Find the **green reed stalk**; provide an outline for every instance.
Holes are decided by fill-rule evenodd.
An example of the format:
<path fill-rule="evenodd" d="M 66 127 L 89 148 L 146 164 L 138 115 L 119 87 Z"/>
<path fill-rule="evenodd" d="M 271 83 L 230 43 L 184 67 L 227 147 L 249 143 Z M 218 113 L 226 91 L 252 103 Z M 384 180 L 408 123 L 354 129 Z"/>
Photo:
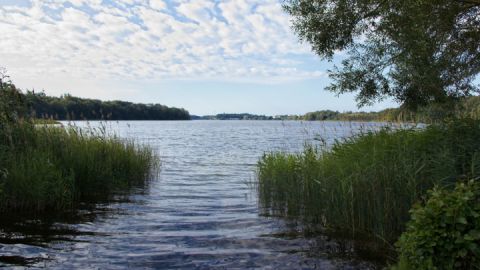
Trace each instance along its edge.
<path fill-rule="evenodd" d="M 282 153 L 266 153 L 258 163 L 258 190 L 261 207 L 265 214 L 279 216 L 299 221 L 308 228 L 319 228 L 331 232 L 339 232 L 350 238 L 375 243 L 380 247 L 391 246 L 405 229 L 405 224 L 409 218 L 409 210 L 414 202 L 422 199 L 428 189 L 435 185 L 446 186 L 452 185 L 460 177 L 468 177 L 480 174 L 480 120 L 463 119 L 440 125 L 433 125 L 421 130 L 408 129 L 396 130 L 385 129 L 374 132 L 368 132 L 337 142 L 329 149 L 306 146 L 303 152 L 298 154 Z"/>
<path fill-rule="evenodd" d="M 132 187 L 145 184 L 155 171 L 158 166 L 157 157 L 150 148 L 101 133 L 90 131 L 83 131 L 79 129 L 47 126 L 37 126 L 27 123 L 14 125 L 9 136 L 12 140 L 12 144 L 2 144 L 0 148 L 0 160 L 2 164 L 2 173 L 0 177 L 0 212 L 10 211 L 38 211 L 67 209 L 77 202 L 84 200 L 101 199 L 106 199 L 117 191 L 125 190 Z"/>

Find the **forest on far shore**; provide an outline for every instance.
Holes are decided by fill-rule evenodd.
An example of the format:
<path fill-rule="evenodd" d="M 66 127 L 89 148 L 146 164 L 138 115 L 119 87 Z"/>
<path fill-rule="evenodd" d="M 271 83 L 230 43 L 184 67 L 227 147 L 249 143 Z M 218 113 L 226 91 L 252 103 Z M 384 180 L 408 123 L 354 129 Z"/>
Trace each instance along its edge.
<path fill-rule="evenodd" d="M 47 96 L 44 92 L 37 93 L 33 91 L 27 91 L 24 95 L 25 99 L 32 111 L 33 115 L 37 118 L 59 120 L 190 120 L 190 115 L 188 111 L 182 108 L 169 107 L 159 104 L 145 104 L 122 101 L 105 101 L 75 97 L 68 94 L 59 97 Z"/>

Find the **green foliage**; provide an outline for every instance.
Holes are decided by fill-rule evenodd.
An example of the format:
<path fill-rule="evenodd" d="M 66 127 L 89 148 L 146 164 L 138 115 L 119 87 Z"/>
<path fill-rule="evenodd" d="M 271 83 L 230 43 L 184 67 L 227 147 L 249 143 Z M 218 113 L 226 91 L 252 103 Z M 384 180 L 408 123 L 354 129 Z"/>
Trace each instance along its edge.
<path fill-rule="evenodd" d="M 440 188 L 435 188 L 427 193 L 429 197 L 424 205 L 416 204 L 411 211 L 412 219 L 408 222 L 406 232 L 402 234 L 397 244 L 400 255 L 400 265 L 397 269 L 480 269 L 480 182 L 472 180 L 465 183 L 459 182 L 453 191 Z"/>
<path fill-rule="evenodd" d="M 337 111 L 325 110 L 320 111 L 310 112 L 304 115 L 304 120 L 311 121 L 318 120 L 322 121 L 327 120 L 339 120 L 340 113 Z"/>
<path fill-rule="evenodd" d="M 0 80 L 0 122 L 3 128 L 5 128 L 5 123 L 12 123 L 18 121 L 25 116 L 26 109 L 24 98 L 14 85 L 10 83 L 5 83 Z"/>
<path fill-rule="evenodd" d="M 15 137 L 14 148 L 7 149 L 2 155 L 4 170 L 6 174 L 2 180 L 2 193 L 0 193 L 0 212 L 16 210 L 35 211 L 43 211 L 47 209 L 65 209 L 72 206 L 75 202 L 88 200 L 107 199 L 118 191 L 127 190 L 132 187 L 143 185 L 150 177 L 157 165 L 156 157 L 149 148 L 137 145 L 131 141 L 123 141 L 114 137 L 109 137 L 96 131 L 84 131 L 73 128 L 38 126 L 25 124 L 17 126 L 14 130 Z"/>
<path fill-rule="evenodd" d="M 475 177 L 480 174 L 480 121 L 465 119 L 439 125 L 433 125 L 421 130 L 410 129 L 394 130 L 385 129 L 375 132 L 366 133 L 341 141 L 337 141 L 330 150 L 307 146 L 301 154 L 275 153 L 266 153 L 258 163 L 258 187 L 260 203 L 265 214 L 290 218 L 300 222 L 308 227 L 320 227 L 329 231 L 340 232 L 353 239 L 366 239 L 377 244 L 381 248 L 390 247 L 405 229 L 405 224 L 409 219 L 409 210 L 412 204 L 422 198 L 428 189 L 436 185 L 443 186 L 453 184 L 458 177 L 465 176 Z"/>
<path fill-rule="evenodd" d="M 461 99 L 456 103 L 452 104 L 453 108 L 437 103 L 432 103 L 426 106 L 418 108 L 414 111 L 403 108 L 393 108 L 387 109 L 377 112 L 345 112 L 341 113 L 337 111 L 326 110 L 307 113 L 302 118 L 309 121 L 320 120 L 353 121 L 375 121 L 404 122 L 439 123 L 449 118 L 467 118 L 480 119 L 480 96 L 472 96 L 467 98 Z"/>
<path fill-rule="evenodd" d="M 273 120 L 273 116 L 257 115 L 246 113 L 221 113 L 223 114 L 212 115 L 198 116 L 194 116 L 193 115 L 192 120 Z"/>
<path fill-rule="evenodd" d="M 0 155 L 6 146 L 12 147 L 14 138 L 12 129 L 21 122 L 26 115 L 27 107 L 23 96 L 19 90 L 10 81 L 4 70 L 0 69 Z M 4 171 L 3 167 L 0 162 L 0 171 Z"/>
<path fill-rule="evenodd" d="M 50 119 L 34 118 L 33 121 L 34 124 L 37 125 L 61 125 L 61 122 L 60 122 L 56 120 Z"/>
<path fill-rule="evenodd" d="M 44 152 L 36 150 L 27 151 L 29 152 L 12 155 L 8 161 L 7 169 L 8 173 L 3 183 L 4 193 L 0 195 L 0 212 L 15 210 L 20 210 L 43 211 L 47 209 L 57 210 L 69 207 L 73 203 L 74 183 L 73 173 L 69 172 L 62 172 L 51 160 L 51 156 Z"/>
<path fill-rule="evenodd" d="M 158 104 L 138 104 L 122 101 L 103 101 L 92 99 L 86 99 L 65 95 L 61 97 L 57 97 L 47 96 L 43 93 L 36 93 L 32 91 L 27 91 L 25 98 L 31 108 L 32 113 L 39 118 L 59 120 L 190 120 L 189 112 L 183 109 L 173 108 Z"/>
<path fill-rule="evenodd" d="M 392 122 L 397 121 L 408 121 L 400 116 L 400 109 L 386 109 L 379 112 L 349 112 L 351 111 L 341 113 L 337 111 L 326 110 L 311 112 L 308 113 L 303 116 L 303 120 L 312 121 L 368 121 L 388 121 Z"/>
<path fill-rule="evenodd" d="M 480 69 L 480 1 L 476 0 L 401 0 L 286 0 L 284 7 L 293 18 L 293 28 L 301 39 L 311 44 L 313 51 L 323 58 L 331 59 L 336 50 L 348 50 L 350 56 L 342 62 L 342 68 L 336 68 L 329 74 L 334 81 L 327 89 L 337 93 L 358 92 L 357 101 L 360 106 L 370 104 L 387 96 L 393 97 L 407 107 L 413 108 L 433 102 L 441 103 L 478 91 L 478 87 L 473 82 Z"/>
<path fill-rule="evenodd" d="M 302 120 L 303 118 L 303 116 L 297 115 L 276 115 L 273 120 Z"/>
<path fill-rule="evenodd" d="M 10 83 L 3 80 L 0 94 L 0 212 L 61 210 L 67 209 L 80 201 L 102 199 L 107 199 L 117 191 L 126 190 L 134 186 L 144 184 L 158 165 L 156 157 L 150 148 L 137 145 L 132 141 L 125 141 L 115 137 L 110 137 L 100 130 L 85 130 L 34 124 L 33 120 L 28 118 L 24 96 Z"/>
<path fill-rule="evenodd" d="M 459 106 L 458 110 L 460 114 L 464 117 L 470 117 L 476 119 L 480 119 L 480 96 L 476 96 L 468 98 L 464 103 L 463 103 Z"/>

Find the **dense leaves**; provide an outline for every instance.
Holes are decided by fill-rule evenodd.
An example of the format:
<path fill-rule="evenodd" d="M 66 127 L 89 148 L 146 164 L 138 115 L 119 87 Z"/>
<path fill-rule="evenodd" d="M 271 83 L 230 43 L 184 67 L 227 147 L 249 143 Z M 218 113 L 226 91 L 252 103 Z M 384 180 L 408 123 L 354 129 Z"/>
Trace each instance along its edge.
<path fill-rule="evenodd" d="M 293 17 L 293 27 L 301 39 L 311 44 L 314 52 L 326 59 L 331 59 L 337 50 L 347 50 L 350 56 L 343 61 L 341 68 L 336 67 L 330 75 L 334 82 L 327 88 L 337 93 L 358 92 L 357 101 L 360 106 L 380 100 L 387 96 L 391 96 L 408 107 L 413 108 L 433 102 L 446 102 L 479 91 L 473 81 L 480 71 L 480 0 L 474 0 L 291 0 L 287 0 L 284 7 Z"/>
<path fill-rule="evenodd" d="M 0 70 L 0 127 L 5 128 L 5 123 L 12 123 L 18 120 L 25 115 L 27 109 L 24 96 L 21 93 L 10 81 L 8 77 Z"/>
<path fill-rule="evenodd" d="M 458 183 L 454 191 L 436 188 L 429 192 L 429 198 L 424 206 L 416 205 L 411 212 L 412 219 L 407 226 L 407 230 L 400 238 L 398 244 L 400 256 L 399 269 L 480 269 L 480 181 L 472 181 L 465 183 Z"/>
<path fill-rule="evenodd" d="M 19 145 L 23 144 L 23 138 L 19 136 L 16 136 L 15 131 L 19 124 L 23 124 L 24 117 L 26 116 L 28 111 L 24 96 L 22 94 L 9 79 L 5 74 L 3 70 L 0 69 L 0 190 L 1 188 L 1 180 L 6 177 L 7 173 L 4 167 L 4 160 L 2 160 L 2 153 L 6 151 L 7 148 L 12 148 L 15 144 Z"/>

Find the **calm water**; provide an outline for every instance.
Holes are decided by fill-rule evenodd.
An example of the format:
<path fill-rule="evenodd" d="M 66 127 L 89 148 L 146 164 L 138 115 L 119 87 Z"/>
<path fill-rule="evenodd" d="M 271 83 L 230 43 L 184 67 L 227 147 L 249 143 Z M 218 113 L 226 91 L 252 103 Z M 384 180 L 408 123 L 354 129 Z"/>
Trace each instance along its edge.
<path fill-rule="evenodd" d="M 148 187 L 140 188 L 133 193 L 112 202 L 85 207 L 70 217 L 5 221 L 0 226 L 0 266 L 21 268 L 26 265 L 36 268 L 63 269 L 121 269 L 128 268 L 155 269 L 169 268 L 225 269 L 236 268 L 295 269 L 359 269 L 368 268 L 368 263 L 332 255 L 331 251 L 334 244 L 321 237 L 306 238 L 292 231 L 292 227 L 278 219 L 260 216 L 255 190 L 251 184 L 255 177 L 256 161 L 266 151 L 300 151 L 305 143 L 319 143 L 319 137 L 330 143 L 335 139 L 351 135 L 362 130 L 378 128 L 381 124 L 327 122 L 271 121 L 178 121 L 152 122 L 89 122 L 92 127 L 104 125 L 111 132 L 126 138 L 130 138 L 153 147 L 161 157 L 161 171 Z M 77 122 L 77 126 L 87 126 L 86 122 Z"/>

